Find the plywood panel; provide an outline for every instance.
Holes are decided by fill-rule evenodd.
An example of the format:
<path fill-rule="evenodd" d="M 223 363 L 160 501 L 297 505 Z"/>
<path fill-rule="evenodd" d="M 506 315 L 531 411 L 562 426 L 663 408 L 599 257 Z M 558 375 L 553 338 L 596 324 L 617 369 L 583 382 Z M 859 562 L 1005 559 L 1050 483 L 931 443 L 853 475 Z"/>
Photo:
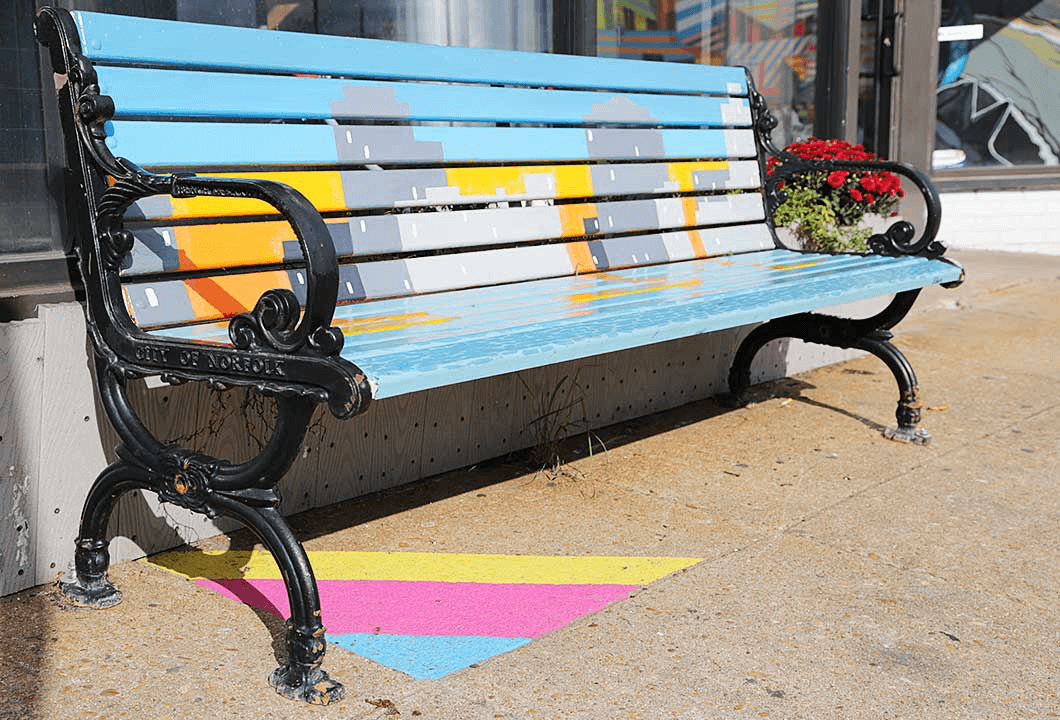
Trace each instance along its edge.
<path fill-rule="evenodd" d="M 35 585 L 37 504 L 36 492 L 39 479 L 38 459 L 42 377 L 43 329 L 37 319 L 0 325 L 0 596 Z"/>

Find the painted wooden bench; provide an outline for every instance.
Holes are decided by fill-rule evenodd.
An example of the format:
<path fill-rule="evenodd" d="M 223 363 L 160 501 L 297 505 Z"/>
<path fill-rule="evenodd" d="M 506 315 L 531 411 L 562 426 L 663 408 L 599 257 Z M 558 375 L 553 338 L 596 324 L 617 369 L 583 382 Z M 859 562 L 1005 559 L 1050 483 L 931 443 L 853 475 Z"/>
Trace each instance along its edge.
<path fill-rule="evenodd" d="M 886 163 L 920 189 L 929 208 L 926 230 L 917 238 L 906 222 L 872 239 L 872 255 L 825 255 L 794 252 L 778 244 L 767 210 L 777 202 L 776 177 L 763 180 L 773 121 L 744 69 L 439 47 L 192 24 L 43 9 L 35 27 L 55 69 L 69 168 L 66 203 L 81 275 L 102 403 L 121 440 L 117 461 L 99 476 L 86 499 L 68 596 L 97 608 L 116 604 L 121 594 L 108 580 L 107 521 L 119 495 L 138 488 L 200 513 L 233 517 L 252 529 L 280 564 L 290 596 L 289 659 L 270 679 L 279 692 L 315 703 L 336 700 L 344 690 L 321 669 L 325 646 L 316 583 L 304 551 L 280 513 L 276 485 L 298 452 L 315 406 L 324 402 L 337 417 L 355 416 L 380 398 L 761 322 L 737 352 L 729 384 L 738 396 L 749 384 L 751 358 L 770 338 L 789 337 L 870 351 L 885 360 L 900 384 L 897 437 L 920 440 L 916 378 L 888 334 L 925 285 L 960 283 L 963 270 L 940 257 L 938 197 L 920 172 Z M 128 380 L 149 375 L 171 383 L 200 380 L 218 388 L 249 385 L 277 399 L 277 427 L 259 457 L 237 464 L 161 443 L 141 424 L 126 395 Z M 810 312 L 825 306 L 891 294 L 896 298 L 872 319 L 847 321 Z"/>

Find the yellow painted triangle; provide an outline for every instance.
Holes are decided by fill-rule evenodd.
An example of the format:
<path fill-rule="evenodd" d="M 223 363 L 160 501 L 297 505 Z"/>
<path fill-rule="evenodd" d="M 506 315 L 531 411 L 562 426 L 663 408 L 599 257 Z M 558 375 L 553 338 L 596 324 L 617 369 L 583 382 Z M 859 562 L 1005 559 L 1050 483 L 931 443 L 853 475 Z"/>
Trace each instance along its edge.
<path fill-rule="evenodd" d="M 644 585 L 700 562 L 699 558 L 604 556 L 545 556 L 409 552 L 317 551 L 308 553 L 317 580 L 382 580 L 524 584 L 611 584 Z M 177 551 L 164 553 L 148 558 L 148 562 L 192 579 L 281 579 L 280 572 L 270 553 L 262 550 L 209 553 L 198 551 Z"/>

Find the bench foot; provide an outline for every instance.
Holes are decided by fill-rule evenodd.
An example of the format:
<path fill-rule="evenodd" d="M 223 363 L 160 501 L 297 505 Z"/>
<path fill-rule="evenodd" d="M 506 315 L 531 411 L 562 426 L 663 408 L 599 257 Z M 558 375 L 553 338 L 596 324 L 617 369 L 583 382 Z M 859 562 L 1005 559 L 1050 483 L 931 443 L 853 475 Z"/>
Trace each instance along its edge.
<path fill-rule="evenodd" d="M 871 318 L 853 320 L 811 313 L 807 313 L 775 319 L 755 328 L 742 342 L 735 355 L 729 374 L 730 404 L 740 403 L 750 384 L 752 362 L 756 354 L 770 341 L 785 338 L 795 338 L 808 342 L 846 349 L 853 348 L 864 350 L 874 355 L 885 363 L 897 382 L 900 396 L 896 412 L 897 428 L 888 428 L 883 431 L 884 436 L 897 441 L 925 445 L 931 441 L 931 435 L 917 426 L 921 418 L 918 383 L 914 371 L 903 353 L 890 342 L 892 335 L 889 330 L 908 313 L 920 291 L 908 291 L 897 295 L 885 309 Z"/>
<path fill-rule="evenodd" d="M 89 492 L 83 507 L 79 536 L 76 542 L 74 561 L 74 580 L 60 582 L 60 590 L 66 597 L 79 606 L 101 609 L 111 607 L 119 603 L 122 597 L 121 593 L 107 578 L 110 561 L 106 531 L 110 516 L 119 497 L 123 494 L 134 489 L 150 487 L 144 471 L 124 462 L 120 461 L 105 469 L 97 478 Z"/>
<path fill-rule="evenodd" d="M 291 699 L 300 699 L 309 704 L 327 705 L 342 700 L 345 695 L 345 689 L 342 684 L 334 680 L 320 667 L 326 648 L 323 626 L 318 625 L 314 628 L 300 628 L 288 622 L 287 629 L 288 663 L 274 670 L 269 681 L 271 686 L 280 694 Z"/>
<path fill-rule="evenodd" d="M 100 609 L 108 608 L 118 604 L 122 598 L 122 594 L 109 580 L 106 574 L 110 561 L 107 541 L 81 538 L 77 541 L 75 553 L 75 577 L 73 581 L 60 582 L 60 589 L 64 596 L 79 606 Z"/>
<path fill-rule="evenodd" d="M 882 434 L 889 439 L 899 442 L 903 442 L 921 445 L 926 445 L 931 442 L 932 436 L 925 429 L 916 427 L 908 428 L 899 427 L 897 428 L 885 428 Z"/>

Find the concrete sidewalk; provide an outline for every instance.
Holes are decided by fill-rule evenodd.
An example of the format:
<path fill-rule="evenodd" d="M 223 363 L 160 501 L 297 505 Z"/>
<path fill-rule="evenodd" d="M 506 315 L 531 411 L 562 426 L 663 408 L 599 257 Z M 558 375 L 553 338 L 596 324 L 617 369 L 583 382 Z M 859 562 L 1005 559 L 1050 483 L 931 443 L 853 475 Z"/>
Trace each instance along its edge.
<path fill-rule="evenodd" d="M 0 601 L 0 718 L 649 718 L 1060 718 L 1060 333 L 1060 257 L 968 252 L 953 255 L 967 266 L 970 280 L 958 290 L 931 289 L 897 331 L 897 341 L 917 369 L 926 407 L 923 424 L 936 438 L 927 448 L 887 442 L 877 429 L 892 422 L 897 390 L 890 375 L 874 357 L 856 360 L 755 389 L 756 403 L 734 412 L 709 401 L 601 430 L 591 458 L 584 437 L 567 444 L 569 463 L 550 475 L 499 463 L 454 473 L 294 518 L 308 549 L 590 556 L 702 557 L 702 561 L 527 645 L 436 680 L 418 680 L 332 646 L 324 667 L 347 687 L 347 699 L 335 707 L 306 707 L 278 696 L 265 683 L 283 636 L 280 622 L 144 562 L 117 565 L 111 575 L 126 595 L 122 604 L 106 611 L 64 610 L 52 587 L 35 588 Z M 229 539 L 216 538 L 207 549 L 224 549 Z"/>

